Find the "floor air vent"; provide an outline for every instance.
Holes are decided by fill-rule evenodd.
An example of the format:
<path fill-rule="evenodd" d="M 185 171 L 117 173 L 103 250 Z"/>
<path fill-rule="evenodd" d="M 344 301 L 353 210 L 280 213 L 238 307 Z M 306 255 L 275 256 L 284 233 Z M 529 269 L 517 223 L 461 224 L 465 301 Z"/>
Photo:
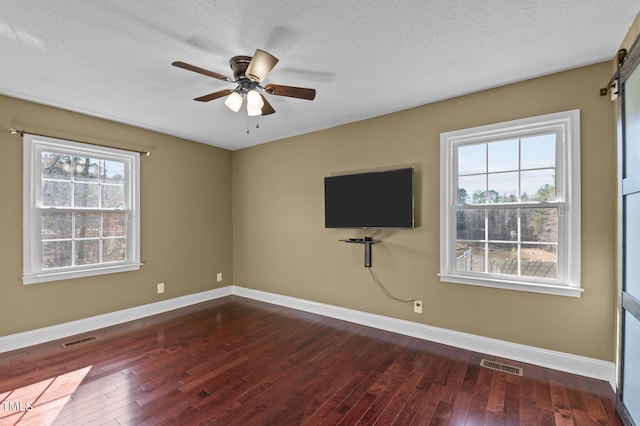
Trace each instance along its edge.
<path fill-rule="evenodd" d="M 487 360 L 486 359 L 482 359 L 480 364 L 482 368 L 483 367 L 498 371 L 499 371 L 515 375 L 522 376 L 523 372 L 522 368 L 501 363 Z"/>
<path fill-rule="evenodd" d="M 98 339 L 97 338 L 97 336 L 93 335 L 95 336 L 90 336 L 86 337 L 76 340 L 64 343 L 61 345 L 63 348 L 67 348 L 75 346 L 84 343 Z"/>

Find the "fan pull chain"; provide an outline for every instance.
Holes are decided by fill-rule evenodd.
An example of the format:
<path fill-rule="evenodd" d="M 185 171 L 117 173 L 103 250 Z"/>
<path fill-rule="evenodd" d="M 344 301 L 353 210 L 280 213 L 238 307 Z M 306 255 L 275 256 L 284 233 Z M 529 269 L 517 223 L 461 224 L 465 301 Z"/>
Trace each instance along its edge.
<path fill-rule="evenodd" d="M 251 117 L 247 116 L 247 120 L 246 131 L 247 134 L 250 134 L 250 125 L 249 120 L 250 122 L 250 118 Z M 256 118 L 256 123 L 255 127 L 256 129 L 260 129 L 259 122 L 259 120 L 257 116 Z"/>

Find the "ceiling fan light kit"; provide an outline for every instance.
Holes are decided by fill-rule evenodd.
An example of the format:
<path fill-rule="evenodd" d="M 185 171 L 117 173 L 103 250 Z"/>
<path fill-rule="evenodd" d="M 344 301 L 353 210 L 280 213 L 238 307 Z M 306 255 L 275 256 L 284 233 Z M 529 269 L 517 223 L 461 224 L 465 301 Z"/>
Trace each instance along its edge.
<path fill-rule="evenodd" d="M 224 103 L 232 111 L 239 112 L 246 94 L 247 100 L 247 116 L 269 115 L 276 112 L 261 92 L 271 95 L 281 96 L 309 100 L 313 100 L 316 93 L 315 89 L 271 84 L 262 87 L 262 82 L 278 62 L 278 58 L 258 48 L 252 57 L 246 56 L 236 56 L 230 59 L 230 66 L 234 76 L 233 80 L 221 74 L 179 61 L 173 62 L 172 65 L 181 68 L 217 79 L 236 84 L 236 88 L 232 90 L 225 89 L 193 99 L 200 102 L 206 102 L 226 96 Z"/>
<path fill-rule="evenodd" d="M 241 107 L 243 100 L 243 98 L 241 94 L 237 92 L 232 92 L 226 99 L 224 103 L 229 109 L 235 112 L 238 112 Z"/>
<path fill-rule="evenodd" d="M 261 110 L 264 105 L 264 102 L 262 98 L 258 92 L 255 89 L 253 90 L 248 91 L 247 96 L 247 108 L 250 109 L 257 109 Z"/>

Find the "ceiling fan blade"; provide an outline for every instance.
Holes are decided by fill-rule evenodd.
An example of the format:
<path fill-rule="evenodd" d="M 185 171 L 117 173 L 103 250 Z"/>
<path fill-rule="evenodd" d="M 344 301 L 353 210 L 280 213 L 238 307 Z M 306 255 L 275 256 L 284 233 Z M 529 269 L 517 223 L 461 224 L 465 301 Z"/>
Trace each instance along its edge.
<path fill-rule="evenodd" d="M 228 89 L 224 89 L 219 91 L 208 94 L 194 99 L 195 101 L 206 102 L 220 98 L 228 95 L 232 93 L 233 91 Z"/>
<path fill-rule="evenodd" d="M 229 78 L 221 74 L 211 71 L 189 64 L 185 63 L 181 61 L 175 61 L 171 65 L 191 71 L 208 76 L 221 80 L 230 81 Z"/>
<path fill-rule="evenodd" d="M 256 50 L 245 72 L 245 76 L 252 81 L 256 82 L 260 82 L 264 80 L 268 74 L 278 62 L 278 58 L 260 49 L 256 49 Z"/>
<path fill-rule="evenodd" d="M 316 94 L 316 90 L 314 89 L 280 85 L 272 84 L 267 84 L 264 88 L 267 93 L 279 96 L 283 96 L 296 98 L 309 100 L 313 100 Z"/>
<path fill-rule="evenodd" d="M 261 93 L 260 97 L 261 96 L 264 102 L 264 104 L 262 108 L 262 114 L 263 116 L 272 114 L 276 112 L 275 110 L 263 95 Z"/>

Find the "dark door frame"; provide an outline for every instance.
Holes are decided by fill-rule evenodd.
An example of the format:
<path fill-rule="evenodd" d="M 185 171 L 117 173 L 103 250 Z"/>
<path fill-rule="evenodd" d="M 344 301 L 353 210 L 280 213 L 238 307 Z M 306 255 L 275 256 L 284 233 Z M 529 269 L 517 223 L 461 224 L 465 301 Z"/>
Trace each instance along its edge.
<path fill-rule="evenodd" d="M 640 321 L 640 302 L 630 294 L 626 293 L 625 261 L 626 257 L 625 234 L 626 213 L 624 201 L 625 195 L 640 191 L 640 176 L 626 177 L 624 172 L 625 160 L 626 127 L 625 104 L 625 82 L 636 71 L 640 72 L 638 68 L 640 61 L 640 36 L 633 44 L 626 57 L 621 50 L 618 55 L 618 67 L 617 78 L 620 97 L 618 104 L 617 120 L 618 160 L 618 179 L 619 185 L 618 208 L 621 215 L 618 227 L 618 269 L 619 321 L 618 374 L 616 398 L 616 408 L 625 425 L 636 425 L 623 401 L 624 391 L 625 347 L 625 313 L 628 312 Z"/>

